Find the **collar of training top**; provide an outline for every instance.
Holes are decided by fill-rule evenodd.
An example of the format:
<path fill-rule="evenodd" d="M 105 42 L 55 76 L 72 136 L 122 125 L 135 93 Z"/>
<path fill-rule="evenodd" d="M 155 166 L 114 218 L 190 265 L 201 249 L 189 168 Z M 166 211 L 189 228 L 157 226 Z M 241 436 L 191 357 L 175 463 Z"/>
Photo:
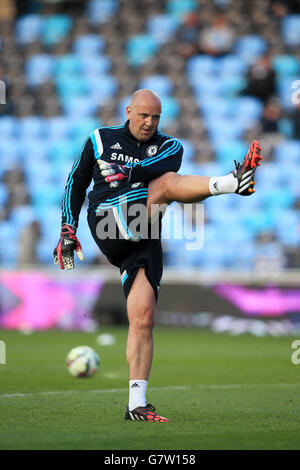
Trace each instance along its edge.
<path fill-rule="evenodd" d="M 129 121 L 128 119 L 125 123 L 124 128 L 124 133 L 133 140 L 137 143 L 140 141 L 134 137 L 130 131 L 129 126 Z M 152 142 L 150 141 L 154 140 L 158 133 L 158 131 L 156 130 L 153 136 L 148 140 L 147 139 L 146 143 Z M 144 141 L 143 143 L 145 143 Z"/>

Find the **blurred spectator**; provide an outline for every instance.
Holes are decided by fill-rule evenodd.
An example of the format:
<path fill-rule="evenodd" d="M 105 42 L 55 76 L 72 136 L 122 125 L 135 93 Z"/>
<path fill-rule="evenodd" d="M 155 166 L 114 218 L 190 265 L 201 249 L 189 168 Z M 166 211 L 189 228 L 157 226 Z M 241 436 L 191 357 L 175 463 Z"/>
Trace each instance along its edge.
<path fill-rule="evenodd" d="M 277 99 L 270 99 L 265 105 L 261 122 L 261 133 L 277 133 L 280 131 L 279 126 L 279 122 L 281 117 L 282 111 L 280 103 Z"/>
<path fill-rule="evenodd" d="M 227 54 L 231 52 L 234 44 L 235 39 L 235 35 L 233 29 L 229 24 L 227 20 L 225 15 L 221 13 L 217 13 L 213 18 L 210 26 L 204 29 L 200 36 L 200 48 L 203 54 L 209 54 L 215 56 L 221 56 Z"/>
<path fill-rule="evenodd" d="M 300 4 L 299 0 L 271 0 L 271 10 L 274 16 L 275 16 L 280 19 L 281 18 L 285 16 L 289 13 L 299 13 L 300 11 Z"/>
<path fill-rule="evenodd" d="M 257 237 L 256 248 L 256 253 L 254 261 L 254 269 L 258 271 L 265 272 L 276 272 L 286 268 L 287 260 L 282 247 L 275 237 L 273 232 L 263 232 Z"/>
<path fill-rule="evenodd" d="M 41 234 L 40 226 L 37 221 L 33 221 L 22 229 L 20 236 L 19 243 L 19 249 L 18 260 L 17 262 L 19 266 L 26 265 L 31 265 L 39 263 L 38 262 L 37 247 Z"/>
<path fill-rule="evenodd" d="M 300 140 L 300 101 L 295 107 L 291 114 L 290 113 L 289 119 L 291 123 L 291 131 L 292 135 L 291 136 L 293 139 Z"/>
<path fill-rule="evenodd" d="M 176 52 L 182 57 L 186 59 L 196 54 L 197 54 L 199 47 L 198 42 L 199 28 L 199 24 L 198 15 L 195 13 L 191 13 L 184 18 L 184 21 L 180 29 L 178 37 L 178 45 L 176 48 Z"/>
<path fill-rule="evenodd" d="M 268 55 L 262 56 L 251 66 L 247 76 L 247 86 L 242 92 L 243 95 L 249 95 L 257 97 L 264 102 L 268 101 L 270 98 L 276 94 L 275 83 L 275 73 L 272 67 L 271 61 Z"/>
<path fill-rule="evenodd" d="M 1 0 L 0 5 L 0 20 L 1 22 L 8 21 L 12 20 L 14 18 L 15 14 L 15 5 L 13 0 Z"/>

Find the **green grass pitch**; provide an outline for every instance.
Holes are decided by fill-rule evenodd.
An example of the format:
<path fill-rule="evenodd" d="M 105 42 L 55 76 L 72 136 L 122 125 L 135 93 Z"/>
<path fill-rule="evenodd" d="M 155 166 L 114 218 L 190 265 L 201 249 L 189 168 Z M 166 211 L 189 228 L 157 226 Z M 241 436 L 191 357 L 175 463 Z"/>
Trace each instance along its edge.
<path fill-rule="evenodd" d="M 147 400 L 156 406 L 159 412 L 170 419 L 170 423 L 152 423 L 123 421 L 128 399 L 128 369 L 125 359 L 127 328 L 111 328 L 92 333 L 55 331 L 35 332 L 27 336 L 16 331 L 0 331 L 0 339 L 6 342 L 6 365 L 0 365 L 0 449 L 83 449 L 127 450 L 262 449 L 300 449 L 299 421 L 300 411 L 300 365 L 293 365 L 291 361 L 293 337 L 271 337 L 259 338 L 248 335 L 236 336 L 216 334 L 198 329 L 155 327 L 155 352 L 151 378 L 148 387 Z M 70 375 L 65 364 L 65 357 L 72 347 L 86 344 L 91 346 L 100 354 L 101 366 L 93 378 L 77 379 Z M 116 343 L 112 346 L 99 346 L 95 338 L 103 332 L 115 335 Z"/>

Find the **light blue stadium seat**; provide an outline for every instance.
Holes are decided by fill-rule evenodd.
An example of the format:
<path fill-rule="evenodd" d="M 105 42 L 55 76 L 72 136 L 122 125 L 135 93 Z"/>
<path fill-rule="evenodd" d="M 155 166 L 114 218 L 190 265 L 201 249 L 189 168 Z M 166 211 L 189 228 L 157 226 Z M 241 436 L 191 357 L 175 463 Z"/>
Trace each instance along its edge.
<path fill-rule="evenodd" d="M 44 160 L 40 160 L 36 159 L 33 163 L 32 160 L 25 161 L 23 164 L 23 168 L 26 185 L 28 189 L 30 194 L 32 193 L 37 186 L 50 184 L 53 179 L 53 174 L 51 164 L 50 162 Z M 55 176 L 54 179 L 55 182 Z"/>
<path fill-rule="evenodd" d="M 76 37 L 73 42 L 73 49 L 74 53 L 83 56 L 95 56 L 101 53 L 105 46 L 105 40 L 101 36 L 94 34 L 87 34 Z"/>
<path fill-rule="evenodd" d="M 42 33 L 42 41 L 45 46 L 52 46 L 58 43 L 63 39 L 66 38 L 71 31 L 72 27 L 72 20 L 70 16 L 63 14 L 55 14 L 57 15 L 52 15 L 45 17 L 43 24 Z"/>
<path fill-rule="evenodd" d="M 288 140 L 290 141 L 285 141 L 277 145 L 274 151 L 274 157 L 277 163 L 284 165 L 294 164 L 296 163 L 300 164 L 300 140 Z"/>
<path fill-rule="evenodd" d="M 179 101 L 174 97 L 170 96 L 166 96 L 161 98 L 162 105 L 162 109 L 163 111 L 160 120 L 160 126 L 162 129 L 177 118 L 180 112 L 180 106 Z"/>
<path fill-rule="evenodd" d="M 275 233 L 277 238 L 284 244 L 290 246 L 299 246 L 300 240 L 300 234 L 299 229 L 300 221 L 300 217 L 298 212 L 292 209 L 285 209 L 277 212 L 278 214 L 275 227 Z"/>
<path fill-rule="evenodd" d="M 200 163 L 199 166 L 199 170 L 201 173 L 201 175 L 210 177 L 213 176 L 221 176 L 224 174 L 224 170 L 221 163 L 214 160 L 215 161 L 210 162 Z"/>
<path fill-rule="evenodd" d="M 87 7 L 87 14 L 89 23 L 93 25 L 100 25 L 105 23 L 117 13 L 119 6 L 119 2 L 116 0 L 89 0 Z"/>
<path fill-rule="evenodd" d="M 5 172 L 17 168 L 21 167 L 22 163 L 21 158 L 20 149 L 15 139 L 7 139 L 5 140 L 0 140 L 0 177 L 2 177 Z"/>
<path fill-rule="evenodd" d="M 233 161 L 236 160 L 237 162 L 242 161 L 248 150 L 248 145 L 244 141 L 238 140 L 233 140 L 229 141 L 225 141 L 214 146 L 214 150 L 216 155 L 217 161 L 223 164 L 228 164 L 233 167 Z"/>
<path fill-rule="evenodd" d="M 10 139 L 10 138 L 18 135 L 19 128 L 18 127 L 18 118 L 17 118 L 13 116 L 2 116 L 4 117 L 0 117 L 0 139 Z"/>
<path fill-rule="evenodd" d="M 249 64 L 253 64 L 257 58 L 266 53 L 267 49 L 267 45 L 265 40 L 262 36 L 258 35 L 246 35 L 238 38 L 235 44 L 234 49 L 234 53 L 241 57 L 245 61 Z"/>
<path fill-rule="evenodd" d="M 109 73 L 112 65 L 111 60 L 108 56 L 104 55 L 90 56 L 86 55 L 81 57 L 82 68 L 83 72 L 86 76 L 95 77 L 101 76 Z"/>
<path fill-rule="evenodd" d="M 239 117 L 247 115 L 248 119 L 258 120 L 262 116 L 263 110 L 263 106 L 262 102 L 258 98 L 250 96 L 237 97 L 234 102 L 234 107 L 235 115 L 239 120 Z"/>
<path fill-rule="evenodd" d="M 300 69 L 300 64 L 299 60 L 295 57 L 291 55 L 278 55 L 273 58 L 272 63 L 273 68 L 276 73 L 277 74 L 283 76 L 293 76 L 298 74 Z"/>
<path fill-rule="evenodd" d="M 3 163 L 9 160 L 14 160 L 18 162 L 20 158 L 19 151 L 20 153 L 20 148 L 18 144 L 20 144 L 13 138 L 7 138 L 2 140 L 0 140 L 0 159 L 1 163 Z"/>
<path fill-rule="evenodd" d="M 73 139 L 77 141 L 81 140 L 83 144 L 85 138 L 86 140 L 91 133 L 91 132 L 97 128 L 101 127 L 101 123 L 99 119 L 94 117 L 86 117 L 88 118 L 78 119 L 79 118 L 74 119 L 70 119 L 70 134 L 72 138 Z M 80 150 L 78 147 L 78 151 Z"/>
<path fill-rule="evenodd" d="M 68 138 L 70 135 L 70 123 L 68 119 L 64 116 L 53 116 L 55 117 L 48 118 L 46 122 L 47 128 L 47 136 L 50 141 L 59 139 L 64 138 Z"/>
<path fill-rule="evenodd" d="M 16 21 L 15 30 L 16 38 L 16 42 L 20 45 L 26 45 L 39 40 L 41 36 L 43 28 L 44 19 L 42 16 L 35 14 L 30 14 L 23 16 Z"/>
<path fill-rule="evenodd" d="M 195 0 L 168 0 L 166 6 L 167 13 L 168 13 L 177 19 L 181 21 L 183 21 L 186 15 L 193 12 L 197 10 L 198 4 L 199 3 Z"/>
<path fill-rule="evenodd" d="M 232 106 L 233 101 L 227 97 L 222 96 L 209 96 L 207 97 L 203 97 L 199 102 L 199 106 L 202 115 L 204 119 L 211 118 L 221 118 L 219 117 L 227 118 L 232 115 L 233 104 Z"/>
<path fill-rule="evenodd" d="M 197 103 L 201 104 L 202 99 L 210 97 L 216 97 L 221 95 L 222 86 L 223 86 L 221 79 L 216 76 L 203 76 L 198 78 L 195 82 L 191 83 L 193 88 Z"/>
<path fill-rule="evenodd" d="M 19 136 L 24 139 L 41 138 L 46 135 L 46 124 L 45 119 L 36 115 L 31 116 L 27 116 L 19 119 Z"/>
<path fill-rule="evenodd" d="M 237 244 L 235 243 L 229 244 L 226 248 L 226 252 L 228 255 L 226 258 L 226 268 L 227 268 L 239 271 L 250 271 L 253 269 L 256 252 L 256 244 L 252 241 L 247 241 L 243 247 L 243 249 L 239 251 L 239 256 L 236 256 L 236 248 Z"/>
<path fill-rule="evenodd" d="M 185 159 L 184 154 L 183 157 L 180 169 L 179 169 L 178 173 L 182 175 L 195 174 L 200 174 L 200 165 L 198 165 L 190 161 Z"/>
<path fill-rule="evenodd" d="M 82 76 L 72 76 L 67 76 L 61 77 L 56 80 L 56 85 L 59 96 L 61 100 L 89 94 L 89 84 L 87 79 Z"/>
<path fill-rule="evenodd" d="M 206 55 L 196 55 L 188 59 L 186 69 L 187 75 L 192 83 L 196 82 L 199 77 L 207 76 L 211 76 L 215 75 L 218 71 L 217 65 L 217 61 L 213 57 Z"/>
<path fill-rule="evenodd" d="M 137 67 L 141 66 L 148 62 L 157 52 L 159 48 L 159 44 L 152 36 L 145 34 L 134 36 L 127 41 L 126 46 L 126 52 L 127 60 L 130 66 Z"/>
<path fill-rule="evenodd" d="M 255 176 L 255 180 L 259 189 L 261 185 L 263 187 L 268 187 L 268 191 L 272 188 L 279 188 L 281 182 L 282 174 L 282 170 L 281 166 L 274 162 L 264 162 L 256 173 Z"/>
<path fill-rule="evenodd" d="M 280 184 L 284 186 L 284 187 L 288 186 L 295 196 L 296 197 L 300 197 L 300 187 L 299 183 L 300 179 L 300 170 L 299 163 L 295 162 L 285 162 L 285 163 L 278 165 L 280 169 Z"/>
<path fill-rule="evenodd" d="M 47 140 L 41 137 L 26 138 L 24 137 L 22 141 L 22 145 L 20 146 L 19 151 L 21 157 L 23 161 L 31 161 L 31 163 L 37 160 L 47 160 L 48 156 L 48 144 Z"/>
<path fill-rule="evenodd" d="M 240 224 L 254 236 L 262 232 L 273 230 L 275 224 L 275 220 L 272 211 L 265 208 L 257 208 L 254 210 L 250 210 L 250 207 L 249 210 L 239 210 L 240 218 Z"/>
<path fill-rule="evenodd" d="M 234 54 L 230 54 L 221 58 L 217 58 L 216 65 L 218 72 L 221 76 L 243 76 L 247 73 L 248 66 L 247 62 L 243 60 L 243 58 L 238 56 Z"/>
<path fill-rule="evenodd" d="M 18 227 L 14 227 L 14 225 L 8 220 L 0 221 L 0 242 L 1 246 L 6 248 L 0 250 L 0 263 L 2 267 L 14 267 L 17 260 L 19 244 L 18 245 L 19 232 Z"/>
<path fill-rule="evenodd" d="M 21 206 L 18 206 L 13 208 L 10 213 L 9 218 L 10 223 L 14 226 L 17 232 L 18 232 L 29 224 L 35 220 L 35 213 L 33 207 L 28 205 L 29 206 L 25 205 Z"/>
<path fill-rule="evenodd" d="M 179 26 L 179 21 L 172 16 L 167 14 L 160 14 L 158 15 L 154 15 L 149 18 L 147 22 L 146 28 L 148 33 L 156 39 L 159 44 L 164 44 L 171 40 Z"/>
<path fill-rule="evenodd" d="M 229 96 L 227 97 L 232 97 L 236 95 L 242 91 L 245 87 L 247 83 L 245 78 L 241 76 L 237 75 L 225 75 L 227 76 L 222 76 L 221 80 L 220 89 L 220 95 Z"/>
<path fill-rule="evenodd" d="M 55 61 L 54 57 L 49 54 L 38 54 L 30 57 L 27 61 L 25 65 L 25 69 L 26 81 L 29 86 L 39 86 L 44 83 L 48 81 L 53 79 L 54 72 L 55 68 Z"/>
<path fill-rule="evenodd" d="M 50 206 L 54 206 L 55 207 L 61 204 L 62 197 L 61 188 L 56 185 L 58 184 L 52 183 L 42 184 L 34 186 L 31 190 L 31 197 L 33 204 L 34 208 L 42 207 L 46 208 Z"/>
<path fill-rule="evenodd" d="M 219 118 L 215 119 L 206 119 L 205 123 L 208 134 L 210 138 L 215 144 L 219 145 L 224 142 L 225 145 L 228 140 L 238 140 L 242 138 L 244 133 L 244 128 L 240 124 L 238 120 L 231 120 L 223 118 Z"/>
<path fill-rule="evenodd" d="M 286 187 L 287 188 L 281 187 L 279 190 L 271 192 L 261 187 L 260 190 L 260 197 L 262 206 L 264 206 L 266 210 L 284 209 L 288 209 L 292 207 L 295 203 L 296 199 L 293 193 L 290 188 Z"/>
<path fill-rule="evenodd" d="M 69 117 L 86 117 L 95 115 L 99 107 L 99 103 L 91 99 L 91 96 L 77 96 L 64 99 L 61 100 L 61 105 L 64 113 Z"/>
<path fill-rule="evenodd" d="M 57 77 L 64 76 L 75 75 L 80 74 L 83 70 L 82 62 L 82 58 L 79 56 L 75 54 L 68 54 L 61 56 L 56 59 L 55 68 L 55 73 Z"/>
<path fill-rule="evenodd" d="M 173 88 L 173 83 L 170 78 L 164 75 L 148 75 L 141 80 L 139 84 L 139 89 L 150 89 L 156 93 L 161 97 L 166 96 L 172 94 Z"/>
<path fill-rule="evenodd" d="M 59 138 L 61 139 L 56 139 L 49 142 L 48 153 L 50 162 L 54 162 L 61 161 L 71 163 L 75 158 L 79 150 L 71 138 Z M 71 131 L 71 123 L 70 125 L 70 133 Z M 54 167 L 55 169 L 55 164 Z"/>
<path fill-rule="evenodd" d="M 119 85 L 117 79 L 114 77 L 106 75 L 100 75 L 102 76 L 89 77 L 87 78 L 89 93 L 91 101 L 95 102 L 99 106 L 107 103 L 110 99 L 114 98 L 118 90 Z"/>
<path fill-rule="evenodd" d="M 286 15 L 281 21 L 281 29 L 283 38 L 286 45 L 293 47 L 295 47 L 299 46 L 300 42 L 300 14 L 289 14 L 291 15 Z"/>
<path fill-rule="evenodd" d="M 130 104 L 131 96 L 126 96 L 122 98 L 121 98 L 118 104 L 117 109 L 117 118 L 118 122 L 122 124 L 127 120 L 126 113 L 126 107 Z"/>
<path fill-rule="evenodd" d="M 180 139 L 184 149 L 183 158 L 186 162 L 193 162 L 196 150 L 194 145 L 193 142 L 187 139 Z"/>

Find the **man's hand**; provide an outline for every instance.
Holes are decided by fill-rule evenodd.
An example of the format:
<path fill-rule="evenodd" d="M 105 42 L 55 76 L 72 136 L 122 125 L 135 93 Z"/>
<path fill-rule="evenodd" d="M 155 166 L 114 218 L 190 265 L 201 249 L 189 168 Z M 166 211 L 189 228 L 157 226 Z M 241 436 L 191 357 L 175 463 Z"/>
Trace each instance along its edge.
<path fill-rule="evenodd" d="M 114 163 L 109 163 L 104 161 L 100 161 L 99 166 L 101 171 L 101 175 L 104 177 L 106 182 L 109 183 L 111 188 L 115 188 L 118 187 L 121 182 L 125 182 L 127 181 L 129 177 L 130 167 L 125 166 Z"/>
<path fill-rule="evenodd" d="M 53 253 L 54 257 L 54 264 L 60 264 L 60 268 L 69 270 L 74 268 L 74 250 L 81 261 L 85 260 L 81 245 L 76 236 L 76 228 L 70 225 L 63 225 L 61 229 L 60 239 Z"/>

